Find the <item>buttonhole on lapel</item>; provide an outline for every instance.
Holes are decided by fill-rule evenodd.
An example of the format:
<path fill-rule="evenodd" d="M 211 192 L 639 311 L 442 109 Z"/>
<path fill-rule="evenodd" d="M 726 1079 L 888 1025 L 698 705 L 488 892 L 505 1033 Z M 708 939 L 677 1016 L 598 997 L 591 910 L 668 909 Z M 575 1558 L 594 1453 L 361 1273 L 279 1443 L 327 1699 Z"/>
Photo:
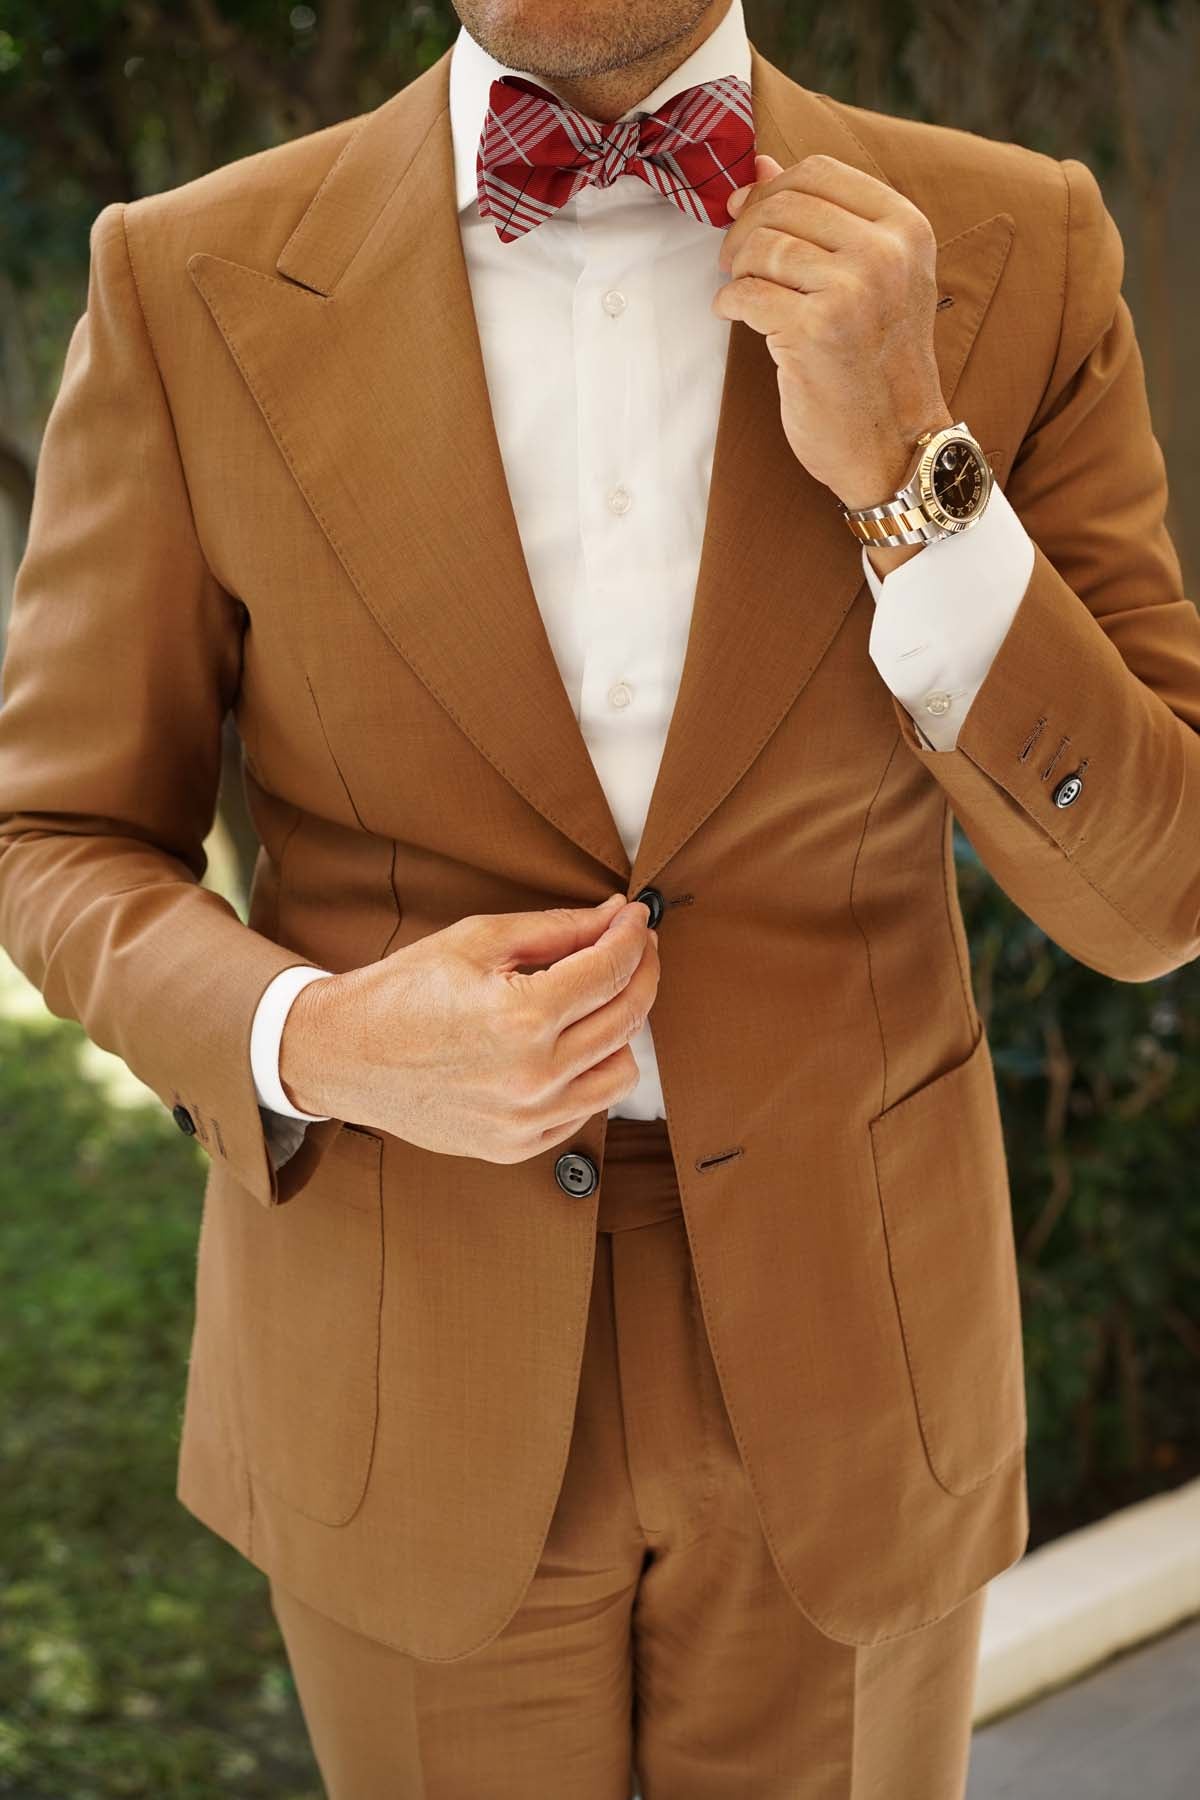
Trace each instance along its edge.
<path fill-rule="evenodd" d="M 710 1168 L 742 1155 L 744 1152 L 742 1147 L 735 1147 L 707 1158 L 696 1159 L 695 1167 L 702 1172 Z"/>
<path fill-rule="evenodd" d="M 939 298 L 936 305 L 936 310 L 940 311 L 952 306 L 955 302 L 954 295 L 948 294 Z"/>

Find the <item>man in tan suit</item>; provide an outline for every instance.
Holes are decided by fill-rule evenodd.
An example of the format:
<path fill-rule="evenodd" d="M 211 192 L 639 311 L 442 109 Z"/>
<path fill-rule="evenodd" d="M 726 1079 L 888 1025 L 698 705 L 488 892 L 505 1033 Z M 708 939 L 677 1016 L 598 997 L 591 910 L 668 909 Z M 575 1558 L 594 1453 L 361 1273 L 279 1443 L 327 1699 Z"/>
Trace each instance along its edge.
<path fill-rule="evenodd" d="M 635 1775 L 646 1800 L 953 1800 L 963 1792 L 982 1593 L 1028 1538 L 1020 1316 L 1000 1113 L 953 880 L 952 812 L 1001 886 L 1059 945 L 1116 980 L 1150 980 L 1200 953 L 1200 620 L 1182 591 L 1114 228 L 1085 166 L 837 104 L 790 81 L 746 40 L 739 0 L 527 7 L 462 0 L 455 49 L 374 111 L 97 216 L 89 291 L 44 441 L 31 534 L 14 599 L 0 716 L 0 938 L 52 1008 L 124 1058 L 209 1155 L 179 1479 L 180 1500 L 267 1574 L 323 1777 L 335 1800 L 625 1800 Z M 260 849 L 246 925 L 202 880 L 228 709 L 234 710 Z"/>

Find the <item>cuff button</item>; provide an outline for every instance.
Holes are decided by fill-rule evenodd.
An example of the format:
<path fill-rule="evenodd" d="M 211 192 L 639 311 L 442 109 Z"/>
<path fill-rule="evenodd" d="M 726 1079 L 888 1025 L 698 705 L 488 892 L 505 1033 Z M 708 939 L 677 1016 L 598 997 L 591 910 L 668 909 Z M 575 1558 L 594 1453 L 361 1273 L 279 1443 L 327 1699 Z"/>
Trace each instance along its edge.
<path fill-rule="evenodd" d="M 1082 790 L 1083 782 L 1082 775 L 1076 772 L 1062 780 L 1053 791 L 1053 802 L 1058 808 L 1063 808 L 1072 804 L 1078 797 Z"/>
<path fill-rule="evenodd" d="M 175 1106 L 172 1110 L 172 1117 L 181 1131 L 188 1135 L 195 1135 L 196 1127 L 191 1115 L 187 1108 L 180 1104 Z"/>

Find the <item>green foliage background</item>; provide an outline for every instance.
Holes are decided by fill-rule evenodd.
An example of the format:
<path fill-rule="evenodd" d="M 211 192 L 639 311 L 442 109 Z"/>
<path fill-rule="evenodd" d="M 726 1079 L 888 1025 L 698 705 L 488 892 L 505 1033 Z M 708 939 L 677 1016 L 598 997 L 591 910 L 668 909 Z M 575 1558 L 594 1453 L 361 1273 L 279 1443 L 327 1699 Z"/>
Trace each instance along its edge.
<path fill-rule="evenodd" d="M 172 1497 L 204 1159 L 157 1111 L 116 1111 L 79 1070 L 76 1026 L 0 1023 L 0 1465 L 0 1793 L 50 1797 L 274 1795 L 309 1800 L 320 1794 L 261 1577 L 184 1513 Z M 955 842 L 976 987 L 999 1077 L 1020 1254 L 1028 1382 L 1033 1543 L 1200 1471 L 1200 1220 L 1195 1173 L 1200 1123 L 1200 964 L 1145 984 L 1116 984 L 1068 957 L 997 890 L 960 831 Z M 255 0 L 0 1 L 0 374 L 0 497 L 27 506 L 34 446 L 85 291 L 88 227 L 103 204 L 178 183 L 221 162 L 374 106 L 444 52 L 458 27 L 450 5 L 331 0 L 313 8 Z M 1200 64 L 1195 0 L 900 0 L 744 0 L 751 38 L 802 82 L 863 104 L 929 117 L 1088 159 L 1102 177 L 1126 182 L 1138 199 L 1131 250 L 1156 421 L 1167 452 L 1175 388 L 1168 266 L 1170 205 L 1195 146 L 1195 113 L 1137 102 L 1138 57 L 1147 42 Z"/>
<path fill-rule="evenodd" d="M 120 1107 L 79 1065 L 84 1032 L 72 1022 L 0 1020 L 0 1470 L 0 1792 L 31 1800 L 233 1800 L 320 1800 L 320 1791 L 262 1576 L 180 1508 L 173 1494 L 205 1158 L 158 1106 Z"/>

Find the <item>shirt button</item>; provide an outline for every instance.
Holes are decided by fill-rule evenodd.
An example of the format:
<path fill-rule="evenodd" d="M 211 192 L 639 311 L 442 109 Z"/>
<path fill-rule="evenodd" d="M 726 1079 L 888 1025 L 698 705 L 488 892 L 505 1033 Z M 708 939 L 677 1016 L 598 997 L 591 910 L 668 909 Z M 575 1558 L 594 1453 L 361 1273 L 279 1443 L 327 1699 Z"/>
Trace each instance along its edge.
<path fill-rule="evenodd" d="M 617 316 L 623 312 L 627 303 L 624 294 L 618 290 L 612 289 L 603 294 L 601 303 L 604 309 L 610 316 Z"/>
<path fill-rule="evenodd" d="M 948 712 L 952 704 L 950 694 L 943 692 L 935 692 L 926 696 L 923 702 L 924 709 L 928 712 L 935 715 L 943 715 Z"/>
<path fill-rule="evenodd" d="M 607 697 L 610 705 L 616 708 L 623 708 L 629 705 L 633 696 L 631 687 L 625 681 L 619 681 L 609 689 Z"/>
<path fill-rule="evenodd" d="M 627 512 L 632 503 L 632 496 L 624 486 L 618 486 L 609 494 L 607 503 L 611 511 L 618 514 Z"/>

